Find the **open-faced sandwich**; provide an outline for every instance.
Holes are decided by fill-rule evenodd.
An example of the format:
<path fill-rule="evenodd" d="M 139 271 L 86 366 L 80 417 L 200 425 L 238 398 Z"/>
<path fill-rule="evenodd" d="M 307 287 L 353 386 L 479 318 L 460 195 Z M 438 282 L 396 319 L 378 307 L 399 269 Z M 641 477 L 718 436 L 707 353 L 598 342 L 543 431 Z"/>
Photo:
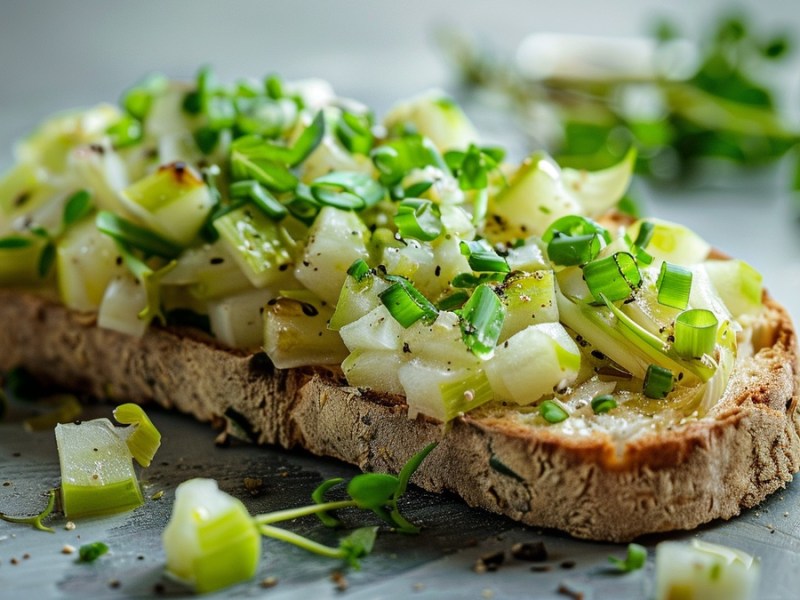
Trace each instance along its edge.
<path fill-rule="evenodd" d="M 431 441 L 440 441 L 413 479 L 426 490 L 452 490 L 469 503 L 532 525 L 554 527 L 583 538 L 622 541 L 650 532 L 692 528 L 715 518 L 730 518 L 784 485 L 800 467 L 796 339 L 788 314 L 762 290 L 761 276 L 750 265 L 721 255 L 685 226 L 652 219 L 634 219 L 614 210 L 628 185 L 635 162 L 633 151 L 605 171 L 564 170 L 543 153 L 509 165 L 501 149 L 482 145 L 461 109 L 443 94 L 431 93 L 397 105 L 381 122 L 362 104 L 336 97 L 326 84 L 316 81 L 282 83 L 276 78 L 221 87 L 204 69 L 193 86 L 153 78 L 125 93 L 121 109 L 106 105 L 53 117 L 17 146 L 16 163 L 0 181 L 0 370 L 22 367 L 44 380 L 114 401 L 157 402 L 227 426 L 257 443 L 303 448 L 372 470 L 394 471 Z"/>

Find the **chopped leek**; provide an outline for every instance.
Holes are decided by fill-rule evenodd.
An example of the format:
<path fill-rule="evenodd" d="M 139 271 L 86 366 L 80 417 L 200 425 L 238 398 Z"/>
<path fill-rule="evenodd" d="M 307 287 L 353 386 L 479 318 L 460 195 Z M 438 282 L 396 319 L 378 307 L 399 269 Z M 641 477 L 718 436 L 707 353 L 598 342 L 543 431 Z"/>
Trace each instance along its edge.
<path fill-rule="evenodd" d="M 581 365 L 581 356 L 578 347 L 560 323 L 544 323 L 530 326 L 511 337 L 497 348 L 493 357 L 485 363 L 485 369 L 495 395 L 500 399 L 509 400 L 522 405 L 532 404 L 543 397 L 553 393 L 554 389 L 569 385 L 576 380 Z"/>
<path fill-rule="evenodd" d="M 62 484 L 61 488 L 63 509 L 67 518 L 77 518 L 126 511 L 141 505 L 143 500 L 137 477 L 133 469 L 132 457 L 127 445 L 107 419 L 97 419 L 77 424 L 58 424 L 55 431 L 61 467 Z"/>
<path fill-rule="evenodd" d="M 447 422 L 491 400 L 494 395 L 484 372 L 469 368 L 455 370 L 443 364 L 432 363 L 418 359 L 414 359 L 398 368 L 398 376 L 403 387 L 409 409 L 409 417 L 413 418 L 420 413 L 437 419 L 443 422 Z"/>
<path fill-rule="evenodd" d="M 215 481 L 207 479 L 193 479 L 179 485 L 175 493 L 175 502 L 170 519 L 162 535 L 167 570 L 169 574 L 193 587 L 198 594 L 212 592 L 251 578 L 256 574 L 261 551 L 261 540 L 257 526 L 242 503 L 219 489 Z"/>
<path fill-rule="evenodd" d="M 436 147 L 442 150 L 457 148 L 464 148 L 478 139 L 478 135 L 474 127 L 460 107 L 450 98 L 439 90 L 433 90 L 395 105 L 389 112 L 384 120 L 386 127 L 390 129 L 399 125 L 404 126 L 408 124 L 412 125 L 417 132 L 431 140 Z"/>
<path fill-rule="evenodd" d="M 131 425 L 121 434 L 133 458 L 143 467 L 148 467 L 161 444 L 161 435 L 147 415 L 139 405 L 131 403 L 126 403 L 115 408 L 113 415 L 116 421 L 124 425 Z"/>
<path fill-rule="evenodd" d="M 645 221 L 637 221 L 628 230 L 628 235 L 637 240 L 643 223 L 648 222 L 652 224 L 652 230 L 649 234 L 650 239 L 647 245 L 647 252 L 656 258 L 682 265 L 690 265 L 704 261 L 709 255 L 711 248 L 709 244 L 688 228 L 681 225 L 658 219 L 650 218 Z"/>
<path fill-rule="evenodd" d="M 667 600 L 699 598 L 706 600 L 752 600 L 756 599 L 760 575 L 760 561 L 752 556 L 740 550 L 695 539 L 691 543 L 663 542 L 656 546 L 656 561 L 655 600 Z"/>
<path fill-rule="evenodd" d="M 703 265 L 716 290 L 726 306 L 735 317 L 746 315 L 755 315 L 761 310 L 763 289 L 761 274 L 746 262 L 736 259 L 732 260 L 707 260 Z"/>
<path fill-rule="evenodd" d="M 176 162 L 161 167 L 154 173 L 138 181 L 124 190 L 121 195 L 128 203 L 128 207 L 150 228 L 165 238 L 180 246 L 188 246 L 197 235 L 213 205 L 212 195 L 200 176 L 184 163 Z"/>
<path fill-rule="evenodd" d="M 307 292 L 302 292 L 302 297 L 293 298 L 286 294 L 268 302 L 264 311 L 264 349 L 277 368 L 287 368 L 310 365 L 331 365 L 340 363 L 349 354 L 338 333 L 328 329 L 327 324 L 332 315 L 331 307 Z"/>
<path fill-rule="evenodd" d="M 149 255 L 159 256 L 165 258 L 174 258 L 181 254 L 182 247 L 147 229 L 107 211 L 99 211 L 96 218 L 96 226 L 103 233 L 117 241 L 144 252 Z"/>
<path fill-rule="evenodd" d="M 48 246 L 48 241 L 41 237 L 33 235 L 12 235 L 0 239 L 0 285 L 20 285 L 41 283 L 42 277 L 40 269 L 43 254 Z"/>
<path fill-rule="evenodd" d="M 531 273 L 515 273 L 505 280 L 501 289 L 501 297 L 506 307 L 506 315 L 503 323 L 503 327 L 498 341 L 502 342 L 518 332 L 533 324 L 548 322 L 557 322 L 559 318 L 555 295 L 555 279 L 553 271 L 547 270 L 537 270 Z"/>
<path fill-rule="evenodd" d="M 247 277 L 255 287 L 263 288 L 280 279 L 284 273 L 294 262 L 290 252 L 291 240 L 285 230 L 262 212 L 251 207 L 245 206 L 231 211 L 216 219 L 214 225 L 219 233 L 221 242 Z"/>
<path fill-rule="evenodd" d="M 507 309 L 489 284 L 481 284 L 475 290 L 470 298 L 462 308 L 461 313 L 462 320 L 461 327 L 465 344 L 475 355 L 485 359 L 491 357 L 501 333 Z"/>

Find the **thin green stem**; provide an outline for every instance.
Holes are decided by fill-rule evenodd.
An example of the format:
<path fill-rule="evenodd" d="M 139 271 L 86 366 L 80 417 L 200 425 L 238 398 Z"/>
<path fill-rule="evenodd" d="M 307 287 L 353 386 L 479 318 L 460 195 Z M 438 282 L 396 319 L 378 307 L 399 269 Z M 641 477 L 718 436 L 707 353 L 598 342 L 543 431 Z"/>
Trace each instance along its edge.
<path fill-rule="evenodd" d="M 339 548 L 334 548 L 315 542 L 300 535 L 274 526 L 263 524 L 259 524 L 259 530 L 262 535 L 293 544 L 308 551 L 312 552 L 325 557 L 342 559 L 346 558 L 346 552 Z"/>
<path fill-rule="evenodd" d="M 48 492 L 49 496 L 48 503 L 44 510 L 37 515 L 29 517 L 18 517 L 10 516 L 0 512 L 0 519 L 11 523 L 22 524 L 28 524 L 38 530 L 54 533 L 54 529 L 46 526 L 41 521 L 51 514 L 55 506 L 56 489 L 52 489 Z"/>
<path fill-rule="evenodd" d="M 328 511 L 357 506 L 356 502 L 352 500 L 337 501 L 310 505 L 293 509 L 287 509 L 264 514 L 252 517 L 258 526 L 284 521 Z"/>

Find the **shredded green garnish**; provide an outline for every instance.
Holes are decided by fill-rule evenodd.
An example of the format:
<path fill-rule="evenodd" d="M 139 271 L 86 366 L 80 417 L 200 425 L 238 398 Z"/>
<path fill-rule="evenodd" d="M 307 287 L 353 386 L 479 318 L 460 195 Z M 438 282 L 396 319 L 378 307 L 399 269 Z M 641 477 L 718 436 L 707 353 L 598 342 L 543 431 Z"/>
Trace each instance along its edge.
<path fill-rule="evenodd" d="M 41 522 L 51 514 L 55 507 L 56 491 L 57 490 L 53 489 L 48 492 L 48 502 L 44 510 L 40 513 L 34 516 L 26 517 L 17 517 L 8 515 L 4 513 L 0 512 L 0 520 L 12 523 L 29 525 L 38 530 L 53 533 L 55 533 L 54 529 L 46 526 Z"/>

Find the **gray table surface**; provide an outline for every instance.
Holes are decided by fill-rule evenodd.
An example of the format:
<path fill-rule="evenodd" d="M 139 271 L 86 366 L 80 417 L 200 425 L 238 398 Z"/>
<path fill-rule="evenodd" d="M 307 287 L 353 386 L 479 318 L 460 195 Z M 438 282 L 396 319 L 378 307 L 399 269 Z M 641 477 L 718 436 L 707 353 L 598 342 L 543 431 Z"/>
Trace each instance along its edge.
<path fill-rule="evenodd" d="M 0 170 L 11 163 L 10 143 L 48 114 L 60 109 L 116 99 L 123 88 L 151 70 L 189 79 L 199 64 L 213 63 L 223 80 L 275 71 L 289 78 L 320 76 L 330 79 L 341 93 L 367 101 L 381 113 L 394 100 L 432 86 L 449 87 L 453 82 L 431 39 L 432 29 L 450 23 L 481 35 L 509 52 L 530 30 L 625 35 L 640 33 L 653 13 L 670 14 L 695 32 L 724 4 L 682 0 L 666 4 L 650 0 L 593 3 L 565 0 L 554 6 L 519 0 L 456 3 L 437 0 L 401 2 L 208 2 L 4 2 L 0 5 L 0 148 Z M 56 517 L 54 536 L 0 522 L 0 598 L 149 597 L 161 583 L 167 596 L 182 595 L 181 588 L 163 579 L 163 555 L 159 537 L 168 517 L 176 484 L 193 476 L 215 477 L 224 489 L 242 498 L 253 512 L 301 504 L 323 478 L 356 474 L 352 468 L 326 459 L 237 444 L 223 450 L 214 446 L 214 431 L 183 416 L 155 410 L 153 417 L 165 436 L 156 463 L 143 474 L 147 498 L 163 489 L 165 496 L 125 515 L 80 522 L 72 532 Z M 622 577 L 606 573 L 607 554 L 624 555 L 624 546 L 575 541 L 559 533 L 521 527 L 507 519 L 465 507 L 456 497 L 431 495 L 412 488 L 405 507 L 408 515 L 426 527 L 418 537 L 383 533 L 362 571 L 346 573 L 349 587 L 343 596 L 355 598 L 563 598 L 556 591 L 562 581 L 594 598 L 647 598 L 652 584 L 652 554 L 646 570 Z M 800 228 L 794 201 L 786 190 L 788 164 L 775 169 L 715 178 L 673 188 L 638 188 L 651 214 L 690 223 L 716 246 L 757 266 L 769 287 L 796 319 L 800 314 Z M 651 551 L 661 539 L 702 539 L 734 546 L 763 557 L 763 574 L 759 599 L 797 598 L 800 581 L 800 489 L 796 483 L 731 522 L 714 523 L 695 532 L 643 540 Z M 0 426 L 0 511 L 23 512 L 60 478 L 52 433 L 25 433 L 16 415 Z M 339 566 L 277 542 L 267 541 L 257 579 L 224 592 L 223 596 L 284 598 L 341 596 L 329 576 Z M 549 573 L 532 573 L 528 564 L 510 561 L 497 573 L 475 574 L 471 569 L 477 557 L 522 541 L 543 540 L 551 554 Z M 789 1 L 773 0 L 749 4 L 759 24 L 800 29 L 800 16 Z M 93 565 L 79 565 L 60 548 L 97 540 L 107 541 L 113 552 Z M 513 127 L 476 109 L 473 116 L 501 139 L 513 140 Z M 311 519 L 292 524 L 299 531 L 324 539 L 331 534 Z M 261 495 L 251 496 L 244 487 L 244 477 L 259 477 L 264 483 Z M 797 78 L 783 82 L 787 98 L 797 100 Z M 259 586 L 260 579 L 275 575 L 279 584 L 268 590 Z M 108 416 L 111 408 L 93 405 L 87 416 Z M 576 561 L 573 569 L 561 568 L 562 561 Z"/>

